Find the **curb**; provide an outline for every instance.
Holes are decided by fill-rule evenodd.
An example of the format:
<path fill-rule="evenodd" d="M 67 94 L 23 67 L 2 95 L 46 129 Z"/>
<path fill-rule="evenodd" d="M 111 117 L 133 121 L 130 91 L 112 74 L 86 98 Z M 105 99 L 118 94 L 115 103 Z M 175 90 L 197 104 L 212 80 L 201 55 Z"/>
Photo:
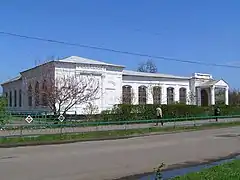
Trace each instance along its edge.
<path fill-rule="evenodd" d="M 9 148 L 20 147 L 33 146 L 52 145 L 57 145 L 73 143 L 84 142 L 99 141 L 112 140 L 116 140 L 133 138 L 140 137 L 144 137 L 158 135 L 176 134 L 179 133 L 197 131 L 211 130 L 214 129 L 221 129 L 233 127 L 235 126 L 223 127 L 213 127 L 207 127 L 206 125 L 205 129 L 203 126 L 203 129 L 191 129 L 179 130 L 167 132 L 155 132 L 143 134 L 134 135 L 124 136 L 113 137 L 95 138 L 91 139 L 91 138 L 88 139 L 72 140 L 46 141 L 23 143 L 5 144 L 0 144 L 0 148 Z"/>

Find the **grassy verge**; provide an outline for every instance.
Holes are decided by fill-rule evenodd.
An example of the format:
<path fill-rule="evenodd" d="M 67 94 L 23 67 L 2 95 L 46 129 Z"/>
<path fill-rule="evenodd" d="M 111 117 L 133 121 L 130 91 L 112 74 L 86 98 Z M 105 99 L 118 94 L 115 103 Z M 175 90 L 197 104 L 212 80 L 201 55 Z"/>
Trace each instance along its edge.
<path fill-rule="evenodd" d="M 117 125 L 144 124 L 155 123 L 159 121 L 158 119 L 142 120 L 135 120 L 109 121 L 78 121 L 66 120 L 61 123 L 59 120 L 55 119 L 55 121 L 52 119 L 47 119 L 43 120 L 36 118 L 34 118 L 33 122 L 30 124 L 24 124 L 20 125 L 18 124 L 14 124 L 14 121 L 10 121 L 6 124 L 0 126 L 1 129 L 10 130 L 17 130 L 22 129 L 20 130 L 29 129 L 53 129 L 63 127 L 93 127 L 100 126 Z M 163 119 L 164 123 L 169 123 L 167 122 L 173 123 L 177 123 L 187 121 L 197 122 L 199 120 L 206 120 L 215 119 L 215 116 L 202 116 L 200 117 L 179 117 L 175 118 Z M 234 118 L 239 118 L 240 116 L 240 115 L 232 115 L 230 116 L 218 116 L 219 119 Z M 24 121 L 24 118 L 21 120 Z"/>
<path fill-rule="evenodd" d="M 114 139 L 135 136 L 142 135 L 146 135 L 150 133 L 160 133 L 177 132 L 188 131 L 201 130 L 215 128 L 220 128 L 236 126 L 240 126 L 240 122 L 231 122 L 227 123 L 218 123 L 206 124 L 201 126 L 183 127 L 165 127 L 167 128 L 157 127 L 146 128 L 136 129 L 121 130 L 99 131 L 95 131 L 79 133 L 75 133 L 55 134 L 43 135 L 33 136 L 11 137 L 1 137 L 0 140 L 0 145 L 15 144 L 28 144 L 35 143 L 39 144 L 54 143 L 59 143 L 71 141 L 84 141 L 95 140 L 110 139 Z"/>
<path fill-rule="evenodd" d="M 204 180 L 202 179 L 211 180 L 239 180 L 240 178 L 240 160 L 235 160 L 229 163 L 225 163 L 221 165 L 216 166 L 199 172 L 187 174 L 187 175 L 182 176 L 171 179 L 174 180 Z"/>

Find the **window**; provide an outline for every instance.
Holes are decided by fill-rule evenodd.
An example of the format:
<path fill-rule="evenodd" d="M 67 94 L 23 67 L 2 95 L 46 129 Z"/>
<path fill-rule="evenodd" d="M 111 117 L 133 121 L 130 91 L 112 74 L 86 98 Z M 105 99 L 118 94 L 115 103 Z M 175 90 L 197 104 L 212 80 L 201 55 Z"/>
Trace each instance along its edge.
<path fill-rule="evenodd" d="M 19 93 L 19 107 L 23 106 L 22 105 L 22 92 L 20 88 Z"/>
<path fill-rule="evenodd" d="M 179 99 L 180 103 L 185 104 L 186 104 L 186 97 L 187 99 L 186 95 L 187 96 L 186 92 L 186 88 L 180 88 L 179 91 Z"/>
<path fill-rule="evenodd" d="M 5 96 L 7 100 L 7 105 L 7 107 L 9 103 L 8 102 L 9 101 L 8 96 L 8 91 L 7 93 L 6 91 Z"/>
<path fill-rule="evenodd" d="M 35 87 L 35 106 L 39 106 L 40 102 L 39 93 L 39 84 L 40 83 L 36 82 Z"/>
<path fill-rule="evenodd" d="M 9 106 L 12 107 L 12 91 L 10 91 L 9 98 Z"/>
<path fill-rule="evenodd" d="M 153 104 L 161 104 L 161 87 L 156 86 L 154 87 L 153 88 Z"/>
<path fill-rule="evenodd" d="M 17 92 L 18 91 L 14 90 L 14 107 L 18 106 L 17 105 Z"/>
<path fill-rule="evenodd" d="M 146 87 L 145 86 L 140 86 L 138 89 L 139 97 L 138 101 L 139 99 L 139 104 L 146 104 L 147 102 L 146 91 Z"/>
<path fill-rule="evenodd" d="M 30 106 L 31 108 L 32 104 L 32 88 L 31 83 L 28 87 L 28 106 Z"/>
<path fill-rule="evenodd" d="M 168 88 L 167 89 L 167 104 L 173 104 L 174 102 L 174 88 L 170 87 Z"/>
<path fill-rule="evenodd" d="M 132 87 L 130 86 L 126 85 L 122 87 L 122 103 L 125 104 L 131 104 L 132 102 Z"/>

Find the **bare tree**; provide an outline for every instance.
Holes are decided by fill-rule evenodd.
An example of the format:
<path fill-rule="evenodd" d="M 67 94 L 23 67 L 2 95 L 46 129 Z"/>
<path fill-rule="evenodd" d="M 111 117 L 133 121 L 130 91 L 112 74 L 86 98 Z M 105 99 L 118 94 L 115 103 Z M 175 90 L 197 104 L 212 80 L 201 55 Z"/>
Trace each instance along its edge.
<path fill-rule="evenodd" d="M 33 70 L 29 72 L 28 77 L 25 78 L 24 85 L 27 89 L 26 90 L 28 97 L 30 103 L 34 97 L 35 107 L 40 105 L 43 107 L 48 107 L 55 115 L 59 115 L 60 113 L 65 114 L 73 107 L 76 105 L 83 105 L 89 102 L 94 101 L 99 98 L 99 83 L 98 79 L 94 76 L 89 74 L 79 74 L 79 75 L 75 72 L 62 70 L 62 72 L 55 72 L 54 60 L 41 65 Z"/>
<path fill-rule="evenodd" d="M 192 91 L 189 91 L 187 95 L 187 103 L 191 105 L 195 104 L 196 96 Z"/>
<path fill-rule="evenodd" d="M 215 103 L 219 105 L 220 104 L 225 104 L 225 89 L 221 88 L 215 88 Z"/>
<path fill-rule="evenodd" d="M 98 113 L 99 111 L 98 106 L 91 102 L 88 102 L 86 106 L 85 106 L 83 110 L 84 110 L 84 114 L 86 114 L 87 120 L 90 121 L 93 115 Z"/>
<path fill-rule="evenodd" d="M 47 104 L 52 111 L 56 114 L 60 114 L 61 111 L 64 114 L 72 108 L 73 106 L 87 103 L 95 100 L 99 98 L 97 96 L 99 88 L 99 84 L 98 83 L 94 77 L 87 75 L 89 76 L 82 77 L 66 76 L 60 77 L 56 77 L 55 83 L 50 83 L 52 82 L 47 81 L 47 88 L 43 89 L 42 90 L 45 95 L 47 103 Z"/>
<path fill-rule="evenodd" d="M 155 104 L 161 104 L 163 100 L 162 97 L 162 85 L 164 85 L 160 82 L 158 83 L 150 84 L 147 89 L 150 89 L 147 92 L 147 97 L 151 99 L 152 99 L 154 105 Z"/>
<path fill-rule="evenodd" d="M 238 89 L 234 89 L 230 91 L 229 92 L 229 105 L 240 105 L 240 91 Z"/>
<path fill-rule="evenodd" d="M 155 63 L 151 60 L 147 60 L 146 62 L 140 63 L 138 69 L 137 67 L 137 71 L 141 72 L 156 73 L 158 72 L 156 71 L 158 71 Z"/>
<path fill-rule="evenodd" d="M 126 92 L 124 93 L 123 91 L 122 95 L 119 100 L 118 100 L 120 104 L 134 104 L 134 103 L 136 100 L 135 94 L 132 88 L 130 88 L 130 92 Z"/>

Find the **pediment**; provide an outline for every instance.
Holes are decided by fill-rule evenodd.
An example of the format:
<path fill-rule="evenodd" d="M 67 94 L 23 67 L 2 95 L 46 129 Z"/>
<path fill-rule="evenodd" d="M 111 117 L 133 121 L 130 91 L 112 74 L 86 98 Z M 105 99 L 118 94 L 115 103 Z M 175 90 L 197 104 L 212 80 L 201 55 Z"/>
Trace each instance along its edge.
<path fill-rule="evenodd" d="M 215 86 L 222 87 L 228 87 L 228 85 L 224 80 L 220 80 L 216 82 L 215 85 Z"/>

